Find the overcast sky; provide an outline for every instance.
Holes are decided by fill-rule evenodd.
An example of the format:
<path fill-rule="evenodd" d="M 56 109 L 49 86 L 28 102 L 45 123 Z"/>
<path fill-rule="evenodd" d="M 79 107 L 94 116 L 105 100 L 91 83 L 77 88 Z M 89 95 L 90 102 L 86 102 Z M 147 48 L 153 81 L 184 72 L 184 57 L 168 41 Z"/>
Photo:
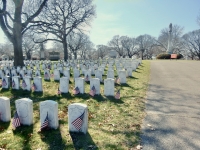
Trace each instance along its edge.
<path fill-rule="evenodd" d="M 184 27 L 184 33 L 195 30 L 200 28 L 197 23 L 197 17 L 200 12 L 200 0 L 94 0 L 94 4 L 96 5 L 96 17 L 91 24 L 91 28 L 89 34 L 91 40 L 95 45 L 104 44 L 106 45 L 112 38 L 115 35 L 126 35 L 130 37 L 136 37 L 143 34 L 149 34 L 155 37 L 158 37 L 162 29 L 169 26 L 170 23 L 179 25 Z M 4 43 L 4 36 L 0 28 L 0 43 Z"/>

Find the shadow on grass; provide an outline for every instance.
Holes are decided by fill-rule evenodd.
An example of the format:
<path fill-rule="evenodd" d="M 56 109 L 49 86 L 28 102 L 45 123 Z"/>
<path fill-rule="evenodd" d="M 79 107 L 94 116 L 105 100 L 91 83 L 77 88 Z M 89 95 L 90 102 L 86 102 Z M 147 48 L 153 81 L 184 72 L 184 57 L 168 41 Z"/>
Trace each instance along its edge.
<path fill-rule="evenodd" d="M 4 122 L 0 121 L 0 133 L 3 132 L 5 131 L 3 130 L 7 130 L 10 124 L 10 120 L 9 122 Z"/>
<path fill-rule="evenodd" d="M 33 125 L 27 126 L 23 125 L 19 127 L 17 127 L 14 131 L 13 129 L 13 133 L 15 136 L 19 136 L 20 137 L 22 141 L 21 143 L 23 143 L 23 148 L 21 149 L 31 149 L 30 145 L 30 141 L 33 134 Z"/>
<path fill-rule="evenodd" d="M 131 76 L 128 78 L 135 79 L 140 79 L 135 77 L 133 77 L 135 76 Z"/>
<path fill-rule="evenodd" d="M 66 149 L 67 147 L 67 146 L 63 140 L 62 137 L 60 130 L 61 129 L 55 129 L 57 130 L 52 129 L 48 129 L 48 130 L 43 131 L 37 134 L 41 135 L 40 136 L 41 140 L 49 145 L 48 148 L 50 150 L 57 150 Z"/>
<path fill-rule="evenodd" d="M 70 132 L 70 135 L 72 139 L 74 146 L 75 149 L 77 150 L 81 149 L 88 150 L 92 149 L 91 150 L 99 149 L 98 148 L 92 139 L 92 138 L 89 133 L 84 134 L 82 133 Z"/>

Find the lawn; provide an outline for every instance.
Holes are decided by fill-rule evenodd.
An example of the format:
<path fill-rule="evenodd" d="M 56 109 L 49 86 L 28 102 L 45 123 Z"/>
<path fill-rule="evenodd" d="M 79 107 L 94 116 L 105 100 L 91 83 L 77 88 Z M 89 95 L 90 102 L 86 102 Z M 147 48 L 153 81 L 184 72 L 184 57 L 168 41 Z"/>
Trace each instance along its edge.
<path fill-rule="evenodd" d="M 13 90 L 10 88 L 9 90 L 1 89 L 0 96 L 5 96 L 10 98 L 11 108 L 11 116 L 13 117 L 15 109 L 15 100 L 22 98 L 29 98 L 33 100 L 34 118 L 33 126 L 22 126 L 13 131 L 11 122 L 0 122 L 0 149 L 11 149 L 15 150 L 26 149 L 45 150 L 50 149 L 54 150 L 73 149 L 95 149 L 116 150 L 133 149 L 139 144 L 140 140 L 141 125 L 144 115 L 146 92 L 148 85 L 150 70 L 150 61 L 144 61 L 142 63 L 133 74 L 133 76 L 127 78 L 127 84 L 115 84 L 115 91 L 120 88 L 121 96 L 120 100 L 117 100 L 113 97 L 103 95 L 103 83 L 101 83 L 101 95 L 97 95 L 92 98 L 89 94 L 89 82 L 85 84 L 85 94 L 73 95 L 72 91 L 74 87 L 74 82 L 71 74 L 69 86 L 69 93 L 60 95 L 56 93 L 60 82 L 52 81 L 43 81 L 43 93 L 30 92 L 21 90 Z M 68 105 L 76 102 L 87 104 L 89 111 L 89 123 L 88 132 L 86 135 L 78 133 L 69 133 L 68 126 Z M 53 129 L 38 133 L 40 128 L 39 113 L 39 103 L 45 100 L 53 100 L 58 103 L 59 115 L 59 128 L 55 130 Z M 104 80 L 107 76 L 103 76 Z M 42 71 L 42 77 L 44 74 Z"/>

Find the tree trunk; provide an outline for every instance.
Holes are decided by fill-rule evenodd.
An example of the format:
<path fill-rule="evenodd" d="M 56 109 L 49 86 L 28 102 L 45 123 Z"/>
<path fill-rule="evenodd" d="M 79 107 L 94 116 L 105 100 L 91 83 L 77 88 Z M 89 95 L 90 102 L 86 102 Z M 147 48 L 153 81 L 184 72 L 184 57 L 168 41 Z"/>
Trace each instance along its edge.
<path fill-rule="evenodd" d="M 67 61 L 68 59 L 68 50 L 66 40 L 66 36 L 63 40 L 63 44 L 64 54 L 64 60 Z"/>
<path fill-rule="evenodd" d="M 14 66 L 24 66 L 23 58 L 22 43 L 22 35 L 21 33 L 22 29 L 21 16 L 22 8 L 22 4 L 16 4 L 15 7 L 15 12 L 14 17 L 15 19 L 13 23 L 13 39 L 12 41 L 14 49 Z"/>

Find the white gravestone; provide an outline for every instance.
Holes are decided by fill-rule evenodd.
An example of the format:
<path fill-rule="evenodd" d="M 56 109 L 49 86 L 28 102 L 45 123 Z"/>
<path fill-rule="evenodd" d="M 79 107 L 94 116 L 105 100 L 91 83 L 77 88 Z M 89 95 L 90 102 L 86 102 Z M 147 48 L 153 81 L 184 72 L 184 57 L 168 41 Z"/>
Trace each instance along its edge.
<path fill-rule="evenodd" d="M 113 78 L 114 80 L 114 71 L 112 70 L 108 70 L 107 73 L 107 78 Z"/>
<path fill-rule="evenodd" d="M 41 75 L 40 70 L 36 70 L 35 72 L 35 76 L 39 77 L 38 76 L 40 77 Z"/>
<path fill-rule="evenodd" d="M 19 90 L 20 84 L 20 80 L 19 76 L 13 76 L 12 79 L 11 85 L 12 83 L 11 87 L 12 85 L 12 89 L 14 89 Z"/>
<path fill-rule="evenodd" d="M 99 93 L 100 95 L 100 79 L 96 78 L 91 78 L 90 83 L 90 88 L 91 90 L 94 85 L 96 92 L 94 93 L 98 95 Z"/>
<path fill-rule="evenodd" d="M 17 73 L 15 69 L 12 69 L 11 72 L 12 76 L 17 76 Z"/>
<path fill-rule="evenodd" d="M 21 69 L 19 73 L 21 79 L 22 78 L 23 78 L 25 74 L 23 69 Z"/>
<path fill-rule="evenodd" d="M 10 77 L 9 76 L 5 76 L 3 77 L 2 78 L 2 89 L 9 89 L 10 85 Z"/>
<path fill-rule="evenodd" d="M 10 99 L 6 97 L 0 97 L 0 120 L 4 122 L 9 122 L 11 118 L 11 114 L 10 103 Z"/>
<path fill-rule="evenodd" d="M 89 70 L 85 70 L 84 76 L 85 80 L 86 82 L 86 80 L 89 81 L 90 81 L 91 77 L 91 71 Z"/>
<path fill-rule="evenodd" d="M 132 68 L 131 67 L 127 67 L 127 76 L 132 77 Z"/>
<path fill-rule="evenodd" d="M 109 79 L 105 79 L 104 82 L 104 95 L 107 96 L 114 96 L 115 92 L 114 94 L 114 79 L 108 78 Z"/>
<path fill-rule="evenodd" d="M 59 89 L 61 93 L 68 93 L 69 91 L 69 78 L 67 77 L 62 77 L 61 79 L 60 77 L 60 82 Z"/>
<path fill-rule="evenodd" d="M 48 113 L 49 124 L 49 127 L 52 128 L 57 129 L 59 124 L 58 123 L 58 103 L 52 100 L 45 100 L 47 101 L 40 102 L 40 121 L 41 125 L 42 125 Z"/>
<path fill-rule="evenodd" d="M 122 83 L 126 83 L 126 71 L 125 70 L 121 70 L 119 71 L 119 75 L 120 83 L 124 84 Z"/>
<path fill-rule="evenodd" d="M 33 124 L 33 101 L 27 98 L 21 98 L 23 99 L 19 99 L 15 101 L 15 105 L 17 110 L 17 112 L 19 116 L 21 124 L 25 125 L 29 125 Z"/>
<path fill-rule="evenodd" d="M 85 92 L 85 87 L 84 82 L 85 84 L 84 79 L 85 78 L 75 78 L 75 88 L 78 87 L 81 94 L 84 94 Z"/>
<path fill-rule="evenodd" d="M 68 77 L 70 80 L 70 70 L 69 69 L 65 69 L 64 71 L 63 69 L 63 73 L 64 77 Z"/>
<path fill-rule="evenodd" d="M 44 80 L 50 80 L 50 73 L 49 69 L 45 69 L 44 72 Z"/>
<path fill-rule="evenodd" d="M 32 79 L 32 69 L 28 69 L 27 72 L 27 76 L 31 77 Z"/>
<path fill-rule="evenodd" d="M 95 78 L 99 78 L 101 83 L 103 81 L 102 78 L 102 71 L 100 70 L 96 70 L 95 73 Z"/>
<path fill-rule="evenodd" d="M 60 74 L 59 70 L 55 69 L 54 72 L 54 79 L 55 81 L 59 81 L 60 79 Z"/>
<path fill-rule="evenodd" d="M 23 90 L 26 90 L 30 91 L 31 89 L 31 85 L 32 87 L 31 82 L 31 77 L 27 76 L 25 76 L 22 81 L 22 83 L 24 79 L 24 81 L 26 86 L 22 85 Z"/>
<path fill-rule="evenodd" d="M 34 77 L 33 79 L 33 83 L 34 83 L 36 87 L 35 92 L 42 92 L 43 91 L 42 82 L 42 78 L 40 77 Z"/>
<path fill-rule="evenodd" d="M 80 75 L 80 71 L 78 69 L 74 69 L 73 72 L 74 79 L 79 77 Z"/>
<path fill-rule="evenodd" d="M 81 132 L 85 134 L 87 133 L 88 129 L 88 109 L 87 105 L 79 103 L 73 103 L 75 104 L 70 104 L 68 107 L 68 121 L 69 131 L 72 132 Z"/>

